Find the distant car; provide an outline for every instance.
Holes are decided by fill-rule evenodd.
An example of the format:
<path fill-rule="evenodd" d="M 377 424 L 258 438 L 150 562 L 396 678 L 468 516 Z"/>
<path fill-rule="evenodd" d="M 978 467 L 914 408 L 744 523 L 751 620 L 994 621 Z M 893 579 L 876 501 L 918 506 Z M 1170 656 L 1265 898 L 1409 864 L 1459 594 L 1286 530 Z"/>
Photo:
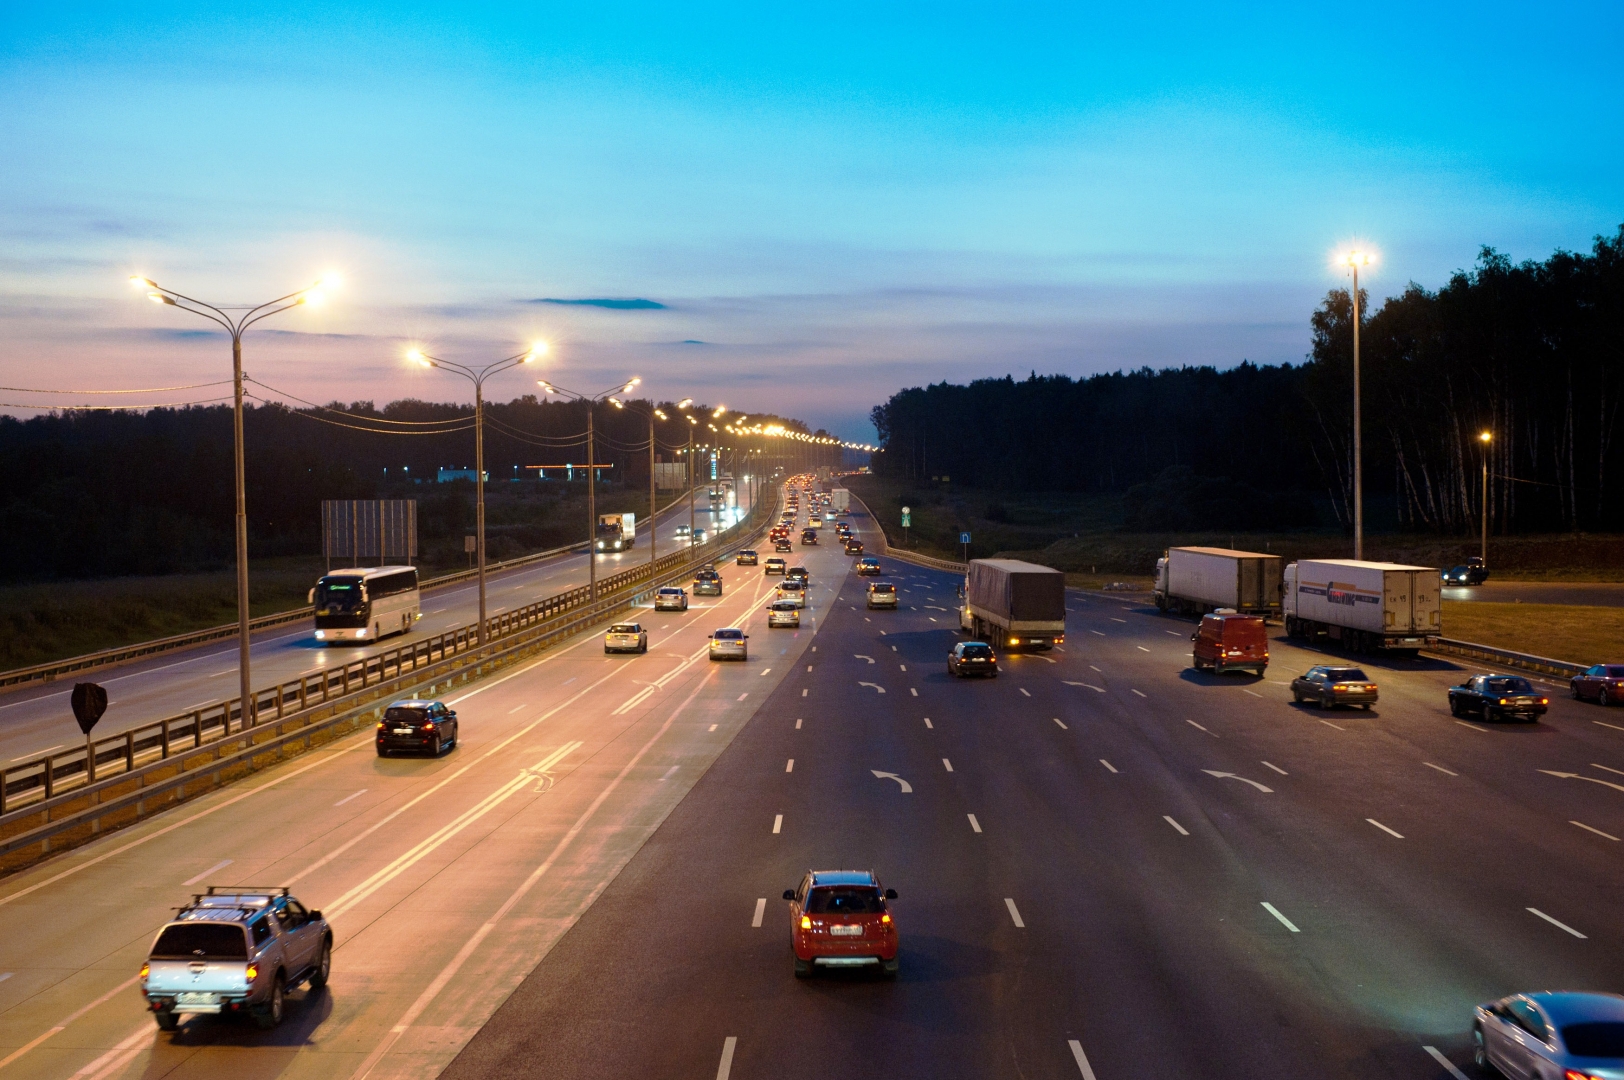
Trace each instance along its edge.
<path fill-rule="evenodd" d="M 692 538 L 692 545 L 697 546 L 703 544 L 707 541 L 707 537 L 706 530 L 702 528 L 697 528 L 693 531 Z"/>
<path fill-rule="evenodd" d="M 785 890 L 783 897 L 789 904 L 795 977 L 806 978 L 817 968 L 874 968 L 885 978 L 895 978 L 899 969 L 899 935 L 887 902 L 898 899 L 895 889 L 883 889 L 872 871 L 808 871 L 797 888 Z"/>
<path fill-rule="evenodd" d="M 803 582 L 793 580 L 787 580 L 777 587 L 776 596 L 781 601 L 794 603 L 798 608 L 804 608 L 806 604 L 806 588 Z"/>
<path fill-rule="evenodd" d="M 753 566 L 758 564 L 758 553 L 754 550 L 746 549 L 742 549 L 736 553 L 735 560 L 735 564 L 741 566 Z"/>
<path fill-rule="evenodd" d="M 694 595 L 723 596 L 723 583 L 720 575 L 714 570 L 702 570 L 697 575 L 691 587 Z"/>
<path fill-rule="evenodd" d="M 800 543 L 805 546 L 815 546 L 818 542 L 818 535 L 816 529 L 808 528 L 802 531 L 800 538 Z"/>
<path fill-rule="evenodd" d="M 860 541 L 854 539 L 846 541 L 844 548 L 844 554 L 851 556 L 858 556 L 863 554 L 864 546 Z"/>
<path fill-rule="evenodd" d="M 810 577 L 809 571 L 803 566 L 790 567 L 786 572 L 786 577 L 790 580 L 797 580 L 803 583 L 803 585 L 809 585 Z"/>
<path fill-rule="evenodd" d="M 778 553 L 786 553 L 794 551 L 793 546 L 787 537 L 774 543 L 774 551 Z"/>
<path fill-rule="evenodd" d="M 768 616 L 767 625 L 769 629 L 782 627 L 787 628 L 800 628 L 800 607 L 792 601 L 776 600 L 768 606 Z"/>
<path fill-rule="evenodd" d="M 814 529 L 820 528 L 824 525 L 821 516 L 815 513 L 809 518 L 808 525 Z"/>
<path fill-rule="evenodd" d="M 1595 700 L 1604 707 L 1624 701 L 1624 664 L 1594 665 L 1570 680 L 1570 691 L 1575 700 Z"/>
<path fill-rule="evenodd" d="M 1457 717 L 1476 715 L 1487 722 L 1515 716 L 1535 721 L 1547 711 L 1548 699 L 1538 693 L 1528 679 L 1520 676 L 1496 674 L 1471 676 L 1464 684 L 1448 688 L 1448 697 L 1451 714 Z"/>
<path fill-rule="evenodd" d="M 646 631 L 638 623 L 618 623 L 610 626 L 605 636 L 604 648 L 606 654 L 626 652 L 647 653 L 648 639 Z"/>
<path fill-rule="evenodd" d="M 679 539 L 689 537 L 691 528 L 688 524 L 679 524 L 675 530 L 675 537 Z"/>
<path fill-rule="evenodd" d="M 725 628 L 714 631 L 710 636 L 708 651 L 710 660 L 736 659 L 742 661 L 747 660 L 747 645 L 748 635 L 740 628 Z"/>
<path fill-rule="evenodd" d="M 990 644 L 982 642 L 957 642 L 950 653 L 947 664 L 948 673 L 956 677 L 979 675 L 996 678 L 998 671 L 997 658 Z"/>
<path fill-rule="evenodd" d="M 898 597 L 896 586 L 890 583 L 872 583 L 868 586 L 866 598 L 866 607 L 870 609 L 885 608 L 896 609 L 898 605 Z"/>
<path fill-rule="evenodd" d="M 1359 705 L 1367 709 L 1378 702 L 1378 687 L 1361 669 L 1348 667 L 1316 666 L 1291 681 L 1291 689 L 1295 702 L 1301 704 L 1306 700 L 1311 701 L 1321 708 L 1333 708 L 1344 705 Z"/>
<path fill-rule="evenodd" d="M 1466 564 L 1456 566 L 1444 572 L 1442 576 L 1444 585 L 1475 586 L 1484 583 L 1489 577 L 1489 571 L 1481 558 L 1472 556 Z"/>
<path fill-rule="evenodd" d="M 1515 995 L 1475 1007 L 1472 1032 L 1475 1064 L 1486 1074 L 1493 1072 L 1520 1080 L 1593 1080 L 1624 1075 L 1624 997 L 1607 993 L 1548 991 Z"/>
<path fill-rule="evenodd" d="M 764 575 L 782 575 L 786 574 L 786 563 L 784 559 L 775 557 L 771 557 L 766 560 L 763 571 Z"/>
<path fill-rule="evenodd" d="M 1210 670 L 1218 674 L 1233 670 L 1251 670 L 1259 677 L 1263 676 L 1269 659 L 1267 631 L 1263 617 L 1238 614 L 1227 608 L 1203 617 L 1196 631 L 1192 636 L 1192 665 L 1197 671 Z"/>
<path fill-rule="evenodd" d="M 437 757 L 446 749 L 455 748 L 458 743 L 458 727 L 457 714 L 440 701 L 411 699 L 391 703 L 376 726 L 375 744 L 377 756 L 386 757 L 397 750 L 426 752 Z"/>
<path fill-rule="evenodd" d="M 662 587 L 657 591 L 654 602 L 654 610 L 659 611 L 687 611 L 689 606 L 689 600 L 687 592 L 681 587 Z"/>
<path fill-rule="evenodd" d="M 856 564 L 856 573 L 860 576 L 879 576 L 882 572 L 882 567 L 878 560 L 872 557 L 865 557 L 858 560 Z"/>

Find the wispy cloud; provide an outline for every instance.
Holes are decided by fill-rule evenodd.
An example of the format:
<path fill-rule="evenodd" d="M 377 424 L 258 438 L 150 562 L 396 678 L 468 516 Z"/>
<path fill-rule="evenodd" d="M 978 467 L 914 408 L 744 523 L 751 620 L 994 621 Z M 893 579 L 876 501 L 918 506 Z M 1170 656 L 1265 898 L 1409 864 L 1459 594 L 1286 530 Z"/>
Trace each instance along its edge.
<path fill-rule="evenodd" d="M 574 306 L 589 306 L 615 310 L 643 310 L 666 309 L 668 305 L 655 301 L 642 298 L 585 298 L 575 299 L 553 298 L 539 298 L 527 302 L 538 304 L 548 304 Z"/>

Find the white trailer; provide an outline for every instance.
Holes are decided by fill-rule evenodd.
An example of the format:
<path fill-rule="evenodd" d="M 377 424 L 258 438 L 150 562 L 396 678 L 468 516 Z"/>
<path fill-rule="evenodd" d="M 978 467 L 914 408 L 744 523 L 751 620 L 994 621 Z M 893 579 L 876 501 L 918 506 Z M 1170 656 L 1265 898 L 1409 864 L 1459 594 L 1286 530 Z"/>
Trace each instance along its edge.
<path fill-rule="evenodd" d="M 838 487 L 831 491 L 831 505 L 835 511 L 849 511 L 850 503 L 850 493 L 849 489 Z"/>
<path fill-rule="evenodd" d="M 1281 612 L 1282 558 L 1276 555 L 1210 547 L 1179 547 L 1168 549 L 1157 565 L 1155 600 L 1161 610 L 1200 615 L 1223 607 L 1247 614 L 1278 616 Z"/>
<path fill-rule="evenodd" d="M 1441 577 L 1439 569 L 1388 563 L 1347 560 L 1301 560 L 1284 567 L 1283 610 L 1288 637 L 1301 638 L 1326 637 L 1353 651 L 1414 650 L 1437 644 L 1441 633 Z"/>

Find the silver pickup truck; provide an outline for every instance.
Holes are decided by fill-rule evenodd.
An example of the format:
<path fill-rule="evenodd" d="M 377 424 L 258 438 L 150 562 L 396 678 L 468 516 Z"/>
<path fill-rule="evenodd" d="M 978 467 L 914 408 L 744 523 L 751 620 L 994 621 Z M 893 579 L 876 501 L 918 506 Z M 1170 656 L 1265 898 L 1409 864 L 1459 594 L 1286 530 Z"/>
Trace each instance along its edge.
<path fill-rule="evenodd" d="M 282 1020 L 285 995 L 304 983 L 317 991 L 328 983 L 333 935 L 321 912 L 308 910 L 284 889 L 210 887 L 206 893 L 196 894 L 159 933 L 139 974 L 143 993 L 160 1029 L 174 1031 L 182 1014 L 248 1013 L 263 1028 L 273 1028 Z"/>

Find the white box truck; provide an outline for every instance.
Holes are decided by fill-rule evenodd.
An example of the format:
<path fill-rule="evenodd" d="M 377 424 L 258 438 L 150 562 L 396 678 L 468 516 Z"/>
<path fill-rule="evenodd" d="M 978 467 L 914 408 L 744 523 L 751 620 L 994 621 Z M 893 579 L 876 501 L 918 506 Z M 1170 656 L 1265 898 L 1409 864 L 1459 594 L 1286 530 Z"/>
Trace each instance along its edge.
<path fill-rule="evenodd" d="M 1064 641 L 1065 621 L 1064 574 L 1051 568 L 1016 560 L 980 559 L 970 561 L 964 587 L 964 597 L 961 609 L 961 627 L 976 638 L 1005 649 L 1028 648 L 1048 649 Z"/>
<path fill-rule="evenodd" d="M 842 487 L 832 489 L 831 496 L 831 506 L 837 513 L 850 511 L 850 490 Z"/>
<path fill-rule="evenodd" d="M 1167 550 L 1156 566 L 1155 602 L 1160 610 L 1202 615 L 1221 608 L 1268 617 L 1280 615 L 1283 559 L 1275 555 L 1211 547 L 1175 547 Z"/>
<path fill-rule="evenodd" d="M 1358 653 L 1394 650 L 1414 651 L 1437 643 L 1441 633 L 1441 577 L 1439 569 L 1388 563 L 1348 560 L 1300 560 L 1284 567 L 1283 613 L 1289 638 L 1329 638 Z"/>
<path fill-rule="evenodd" d="M 607 553 L 619 552 L 632 548 L 635 537 L 635 513 L 619 513 L 600 515 L 595 546 L 596 552 Z"/>

